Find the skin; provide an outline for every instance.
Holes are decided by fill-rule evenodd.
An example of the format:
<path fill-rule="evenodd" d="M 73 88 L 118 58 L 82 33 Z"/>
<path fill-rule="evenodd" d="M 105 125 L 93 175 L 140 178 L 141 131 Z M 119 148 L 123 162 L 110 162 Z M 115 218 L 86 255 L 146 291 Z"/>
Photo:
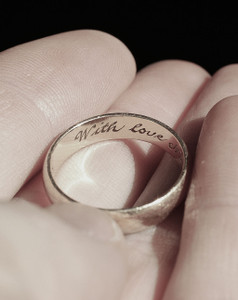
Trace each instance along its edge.
<path fill-rule="evenodd" d="M 236 230 L 238 225 L 237 202 L 237 179 L 238 175 L 236 113 L 238 109 L 238 65 L 232 65 L 224 67 L 211 76 L 201 67 L 186 61 L 169 60 L 153 64 L 137 73 L 134 60 L 128 49 L 114 37 L 102 32 L 84 30 L 60 34 L 15 47 L 0 54 L 0 122 L 1 142 L 0 187 L 1 191 L 0 218 L 0 293 L 1 299 L 42 299 L 46 300 L 77 299 L 169 300 L 204 299 L 237 299 L 238 253 L 238 241 Z M 190 180 L 184 206 L 180 205 L 162 224 L 132 235 L 124 236 L 115 222 L 103 212 L 91 207 L 74 204 L 49 205 L 49 200 L 44 190 L 41 172 L 42 163 L 48 147 L 58 134 L 73 124 L 88 117 L 110 111 L 125 111 L 139 113 L 155 118 L 175 128 L 184 139 L 188 147 L 190 156 Z M 161 157 L 160 151 L 142 144 L 113 141 L 91 147 L 74 158 L 59 176 L 70 192 L 81 197 L 82 202 L 93 206 L 122 207 L 137 198 L 156 169 Z M 86 171 L 89 181 L 75 180 L 75 173 Z M 146 189 L 148 197 L 151 193 L 149 184 Z"/>

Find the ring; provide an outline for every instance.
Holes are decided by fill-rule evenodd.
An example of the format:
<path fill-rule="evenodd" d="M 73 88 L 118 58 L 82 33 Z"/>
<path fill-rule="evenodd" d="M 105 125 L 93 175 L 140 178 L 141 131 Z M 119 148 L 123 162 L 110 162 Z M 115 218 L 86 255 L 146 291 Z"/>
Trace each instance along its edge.
<path fill-rule="evenodd" d="M 53 203 L 66 202 L 79 202 L 71 198 L 62 191 L 55 181 L 55 177 L 58 172 L 65 161 L 81 149 L 95 143 L 107 140 L 130 139 L 135 139 L 144 141 L 158 146 L 167 152 L 179 163 L 181 171 L 176 181 L 167 192 L 152 201 L 141 206 L 123 209 L 107 209 L 99 208 L 109 214 L 119 225 L 124 233 L 134 233 L 148 228 L 148 226 L 158 224 L 164 220 L 180 201 L 187 171 L 188 157 L 187 147 L 184 142 L 173 129 L 161 122 L 146 116 L 132 113 L 110 113 L 89 118 L 89 119 L 82 121 L 68 129 L 55 140 L 48 151 L 44 162 L 43 171 L 44 184 L 48 195 Z"/>

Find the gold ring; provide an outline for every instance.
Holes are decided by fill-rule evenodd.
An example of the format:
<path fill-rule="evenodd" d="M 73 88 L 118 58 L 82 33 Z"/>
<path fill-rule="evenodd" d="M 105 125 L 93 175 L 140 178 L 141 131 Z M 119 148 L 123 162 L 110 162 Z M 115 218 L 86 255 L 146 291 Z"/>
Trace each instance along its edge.
<path fill-rule="evenodd" d="M 170 189 L 163 195 L 141 206 L 123 209 L 106 209 L 100 208 L 109 214 L 119 225 L 124 233 L 133 233 L 148 228 L 149 225 L 154 225 L 162 222 L 179 202 L 183 188 L 187 171 L 187 159 L 188 155 L 187 148 L 184 142 L 173 129 L 161 122 L 146 116 L 132 113 L 110 113 L 89 118 L 69 128 L 56 139 L 51 146 L 46 156 L 43 169 L 43 174 L 45 187 L 48 194 L 53 203 L 66 202 L 78 202 L 64 193 L 56 183 L 54 178 L 64 162 L 75 153 L 81 149 L 94 143 L 107 140 L 130 139 L 142 140 L 160 147 L 170 154 L 180 165 L 181 171 L 176 181 Z"/>

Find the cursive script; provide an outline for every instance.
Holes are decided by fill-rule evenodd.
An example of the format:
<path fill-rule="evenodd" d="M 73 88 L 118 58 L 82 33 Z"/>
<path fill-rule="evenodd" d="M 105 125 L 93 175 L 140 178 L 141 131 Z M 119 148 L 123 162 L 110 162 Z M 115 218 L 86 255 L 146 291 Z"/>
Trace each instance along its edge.
<path fill-rule="evenodd" d="M 179 148 L 178 144 L 173 144 L 175 143 L 170 142 L 168 146 L 169 148 L 170 149 L 174 151 L 174 153 L 180 153 L 181 154 L 182 153 L 180 149 Z"/>
<path fill-rule="evenodd" d="M 131 128 L 129 130 L 133 132 L 134 133 L 138 133 L 144 135 L 145 135 L 156 138 L 161 141 L 164 141 L 168 139 L 165 139 L 163 135 L 156 132 L 151 131 L 146 129 L 143 125 L 142 123 L 139 123 L 137 124 Z"/>
<path fill-rule="evenodd" d="M 98 135 L 99 134 L 113 132 L 117 132 L 121 130 L 126 126 L 124 125 L 120 127 L 119 128 L 118 123 L 119 122 L 115 121 L 111 123 L 107 122 L 108 123 L 103 122 L 99 123 L 101 124 L 94 124 L 89 127 L 85 128 L 84 130 L 80 130 L 75 137 L 75 141 L 76 140 L 80 141 L 85 140 L 90 136 Z"/>

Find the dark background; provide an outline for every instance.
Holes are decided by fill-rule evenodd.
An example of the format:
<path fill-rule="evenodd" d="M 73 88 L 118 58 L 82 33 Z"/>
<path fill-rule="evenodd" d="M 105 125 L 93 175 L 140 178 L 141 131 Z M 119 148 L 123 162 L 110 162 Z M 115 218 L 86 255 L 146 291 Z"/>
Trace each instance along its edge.
<path fill-rule="evenodd" d="M 238 62 L 238 17 L 237 8 L 229 2 L 210 2 L 192 1 L 188 3 L 181 1 L 150 1 L 138 3 L 134 1 L 121 1 L 101 2 L 103 1 L 78 1 L 74 3 L 63 1 L 48 1 L 47 3 L 35 1 L 11 3 L 2 2 L 0 8 L 0 47 L 1 51 L 18 44 L 49 35 L 65 31 L 79 29 L 96 29 L 105 31 L 114 35 L 123 41 L 129 48 L 135 57 L 139 69 L 148 64 L 163 59 L 182 59 L 192 61 L 202 66 L 212 73 L 224 65 Z"/>

